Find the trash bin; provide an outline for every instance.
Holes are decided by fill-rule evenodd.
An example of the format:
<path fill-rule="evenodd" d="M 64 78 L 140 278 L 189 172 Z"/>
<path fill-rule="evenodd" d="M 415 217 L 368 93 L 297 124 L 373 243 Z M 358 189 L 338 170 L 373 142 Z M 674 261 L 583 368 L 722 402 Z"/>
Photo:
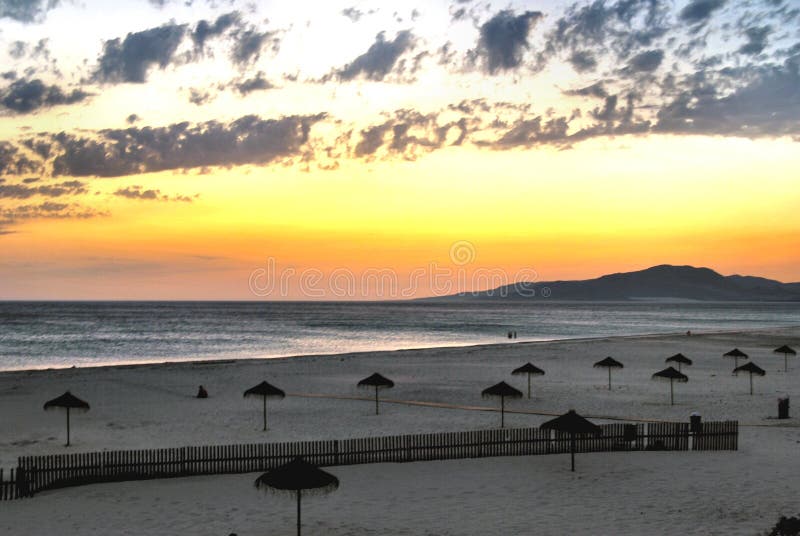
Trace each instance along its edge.
<path fill-rule="evenodd" d="M 690 415 L 690 431 L 694 434 L 698 434 L 702 432 L 702 420 L 700 414 L 695 412 Z"/>
<path fill-rule="evenodd" d="M 778 399 L 778 419 L 789 419 L 789 397 L 787 396 Z"/>

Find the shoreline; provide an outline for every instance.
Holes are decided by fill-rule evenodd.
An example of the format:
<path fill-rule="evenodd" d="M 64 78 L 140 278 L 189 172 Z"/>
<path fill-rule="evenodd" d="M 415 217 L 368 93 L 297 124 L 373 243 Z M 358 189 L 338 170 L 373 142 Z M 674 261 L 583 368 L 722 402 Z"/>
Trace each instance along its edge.
<path fill-rule="evenodd" d="M 97 370 L 116 370 L 170 367 L 184 367 L 251 364 L 259 362 L 284 362 L 288 360 L 297 360 L 327 358 L 364 357 L 371 355 L 394 355 L 406 353 L 417 353 L 429 351 L 454 351 L 460 349 L 500 349 L 517 346 L 533 346 L 600 341 L 610 342 L 616 340 L 635 340 L 680 337 L 702 337 L 721 335 L 737 335 L 756 334 L 764 332 L 800 329 L 800 324 L 764 327 L 740 328 L 726 330 L 692 331 L 691 336 L 687 336 L 685 332 L 655 332 L 640 334 L 558 338 L 539 340 L 525 340 L 516 342 L 476 343 L 413 347 L 390 349 L 362 350 L 348 352 L 328 353 L 295 354 L 269 357 L 244 357 L 128 362 L 65 366 L 54 366 L 39 368 L 9 369 L 0 369 L 0 376 L 82 370 L 86 371 Z"/>
<path fill-rule="evenodd" d="M 527 534 L 531 500 L 538 505 L 537 523 L 558 528 L 543 534 L 619 534 L 621 525 L 631 534 L 663 533 L 708 534 L 759 533 L 782 515 L 796 514 L 797 483 L 785 474 L 796 462 L 800 423 L 796 410 L 787 420 L 776 420 L 778 397 L 799 397 L 800 360 L 793 358 L 784 373 L 784 357 L 772 351 L 781 344 L 800 347 L 800 327 L 713 330 L 692 335 L 668 333 L 344 354 L 293 358 L 180 362 L 0 373 L 0 419 L 6 432 L 0 440 L 0 468 L 17 467 L 18 457 L 204 446 L 302 442 L 496 429 L 500 423 L 500 400 L 482 398 L 485 388 L 502 380 L 524 393 L 528 380 L 511 372 L 529 360 L 547 373 L 532 380 L 532 396 L 505 401 L 505 423 L 508 429 L 536 427 L 571 408 L 596 422 L 685 422 L 697 411 L 705 422 L 734 420 L 741 423 L 738 452 L 695 452 L 580 453 L 578 473 L 571 474 L 566 456 L 534 456 L 337 467 L 331 470 L 344 484 L 337 494 L 310 505 L 320 521 L 314 532 L 336 535 L 374 533 L 373 512 L 396 512 L 396 518 L 382 516 L 378 529 L 385 534 L 434 533 L 454 536 L 483 533 L 500 527 L 505 534 Z M 134 526 L 147 533 L 188 533 L 204 536 L 260 534 L 267 516 L 277 532 L 289 532 L 292 522 L 282 501 L 266 501 L 252 487 L 252 473 L 110 483 L 42 493 L 33 499 L 4 503 L 0 531 L 26 536 L 62 531 L 82 536 L 117 535 L 119 526 Z M 90 411 L 72 416 L 72 446 L 65 450 L 64 412 L 43 412 L 43 403 L 67 390 L 91 405 Z M 670 384 L 652 381 L 653 373 L 665 367 L 665 357 L 681 352 L 694 362 L 683 369 L 690 381 L 675 385 L 675 404 L 670 404 Z M 751 396 L 747 376 L 731 374 L 735 362 L 722 355 L 736 345 L 768 372 L 757 379 Z M 261 400 L 242 397 L 244 391 L 264 380 L 285 391 L 285 399 L 269 401 L 267 432 L 263 428 Z M 376 370 L 396 382 L 393 389 L 381 392 L 380 416 L 376 416 L 372 392 L 357 388 L 358 381 Z M 456 530 L 438 516 L 443 509 L 458 517 L 474 515 L 467 530 Z M 609 354 L 625 365 L 613 372 L 610 390 L 606 371 L 592 365 Z M 670 497 L 670 509 L 651 517 L 653 496 Z M 714 497 L 713 508 L 697 508 L 697 497 Z M 197 400 L 198 385 L 205 385 L 210 398 Z"/>

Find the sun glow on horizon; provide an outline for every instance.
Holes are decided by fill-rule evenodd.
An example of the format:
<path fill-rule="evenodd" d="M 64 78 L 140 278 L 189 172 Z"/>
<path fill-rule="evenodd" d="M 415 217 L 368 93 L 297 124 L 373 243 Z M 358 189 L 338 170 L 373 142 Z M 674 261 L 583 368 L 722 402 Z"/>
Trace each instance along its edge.
<path fill-rule="evenodd" d="M 732 22 L 743 16 L 735 5 L 710 11 L 687 27 L 684 1 L 673 7 L 609 2 L 596 35 L 584 35 L 587 2 L 546 1 L 533 12 L 525 2 L 513 2 L 505 10 L 439 2 L 389 11 L 380 3 L 317 5 L 301 2 L 266 15 L 264 4 L 189 7 L 172 1 L 159 6 L 121 2 L 118 17 L 91 0 L 85 5 L 50 5 L 0 19 L 0 52 L 9 66 L 0 88 L 0 298 L 173 298 L 256 299 L 248 287 L 248 276 L 271 258 L 282 267 L 336 271 L 392 270 L 406 278 L 429 263 L 448 264 L 450 246 L 463 240 L 475 245 L 470 270 L 534 271 L 541 280 L 585 278 L 661 264 L 686 264 L 789 281 L 800 281 L 800 222 L 794 215 L 800 199 L 800 128 L 800 63 L 789 36 L 776 33 L 756 44 Z M 686 48 L 700 27 L 710 36 L 706 44 Z M 771 21 L 787 15 L 766 6 L 759 17 Z M 76 21 L 85 21 L 85 31 L 70 39 Z M 632 39 L 633 33 L 651 36 L 649 45 Z M 303 298 L 295 290 L 280 298 Z M 431 293 L 422 285 L 415 296 Z"/>

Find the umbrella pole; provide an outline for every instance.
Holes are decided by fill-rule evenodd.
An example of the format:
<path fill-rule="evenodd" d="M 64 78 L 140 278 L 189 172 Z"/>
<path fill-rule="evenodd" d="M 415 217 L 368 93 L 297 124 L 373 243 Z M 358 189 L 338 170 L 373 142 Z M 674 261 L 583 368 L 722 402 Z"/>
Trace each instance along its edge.
<path fill-rule="evenodd" d="M 375 389 L 375 414 L 378 415 L 379 413 L 379 402 L 378 387 L 376 384 Z"/>
<path fill-rule="evenodd" d="M 575 470 L 575 455 L 576 443 L 575 434 L 571 433 L 570 447 L 571 451 L 571 471 L 574 472 Z"/>
<path fill-rule="evenodd" d="M 531 397 L 531 374 L 529 373 L 527 374 L 528 378 L 528 387 L 527 398 L 530 399 Z"/>
<path fill-rule="evenodd" d="M 609 366 L 608 371 L 608 389 L 611 390 L 611 369 Z"/>
<path fill-rule="evenodd" d="M 301 536 L 301 490 L 297 490 L 297 536 Z"/>
<path fill-rule="evenodd" d="M 505 397 L 501 396 L 501 428 L 504 428 L 504 398 Z"/>
<path fill-rule="evenodd" d="M 674 380 L 670 379 L 670 393 L 671 405 L 674 405 L 674 396 L 673 381 Z"/>
<path fill-rule="evenodd" d="M 263 395 L 263 431 L 267 430 L 267 397 Z"/>
<path fill-rule="evenodd" d="M 752 397 L 753 393 L 753 377 L 752 373 L 749 374 L 750 380 L 750 394 Z"/>
<path fill-rule="evenodd" d="M 70 446 L 70 409 L 68 406 L 66 409 L 67 433 L 67 442 L 65 446 Z"/>
<path fill-rule="evenodd" d="M 788 354 L 784 352 L 785 364 L 784 372 L 788 372 Z"/>

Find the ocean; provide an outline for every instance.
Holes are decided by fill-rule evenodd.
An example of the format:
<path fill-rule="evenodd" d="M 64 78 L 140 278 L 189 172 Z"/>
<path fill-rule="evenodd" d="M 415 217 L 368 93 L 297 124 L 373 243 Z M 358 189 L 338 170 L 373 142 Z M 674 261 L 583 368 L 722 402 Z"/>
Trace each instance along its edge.
<path fill-rule="evenodd" d="M 663 303 L 641 302 L 611 303 L 534 302 L 441 304 L 422 302 L 322 302 L 0 302 L 0 370 L 34 369 L 174 361 L 260 358 L 508 342 L 507 333 L 516 330 L 518 342 L 638 334 L 740 329 L 800 325 L 800 303 Z"/>

